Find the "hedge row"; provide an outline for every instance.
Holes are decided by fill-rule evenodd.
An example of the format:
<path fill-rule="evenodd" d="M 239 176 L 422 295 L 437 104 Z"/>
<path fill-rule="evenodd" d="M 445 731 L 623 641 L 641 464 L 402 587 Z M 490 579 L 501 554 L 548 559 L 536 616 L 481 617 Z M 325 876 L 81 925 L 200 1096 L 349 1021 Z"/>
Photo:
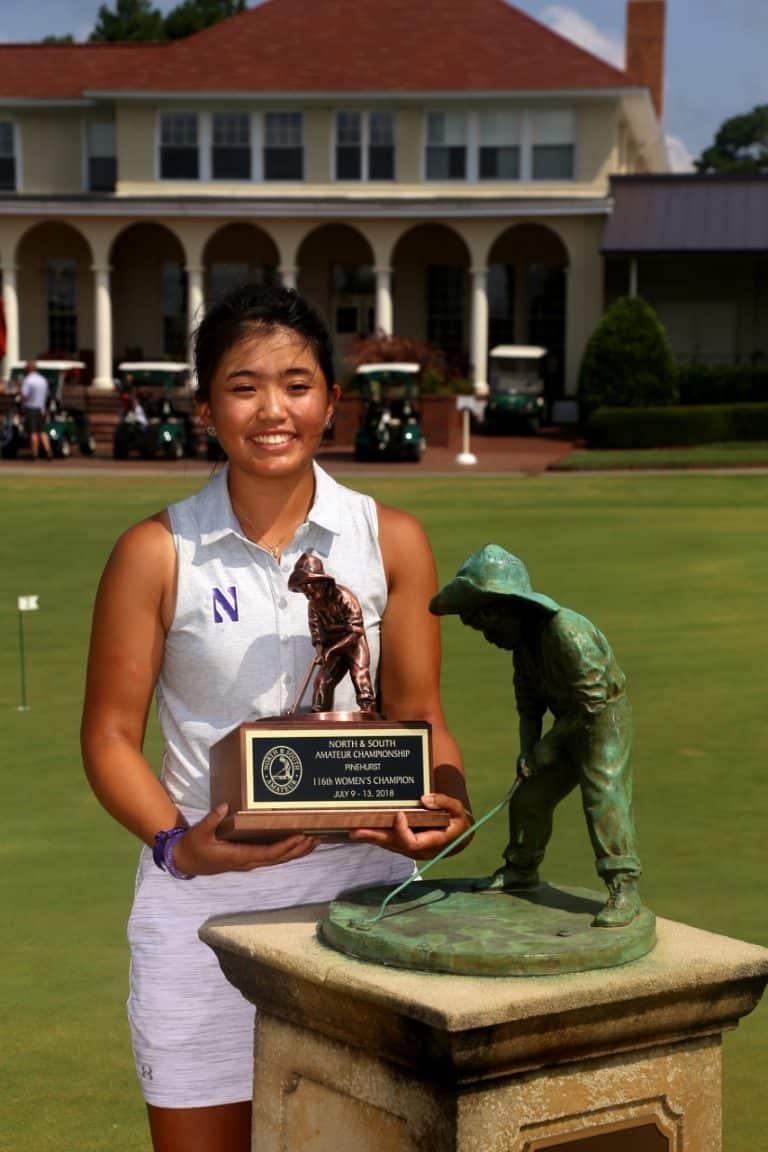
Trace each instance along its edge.
<path fill-rule="evenodd" d="M 602 407 L 595 412 L 584 429 L 586 440 L 591 448 L 638 448 L 667 447 L 743 440 L 768 440 L 768 404 L 750 404 L 675 406 L 640 408 L 616 408 Z"/>
<path fill-rule="evenodd" d="M 702 365 L 685 365 L 680 367 L 678 381 L 680 402 L 684 404 L 727 404 L 768 402 L 768 367 L 747 365 L 706 366 Z"/>

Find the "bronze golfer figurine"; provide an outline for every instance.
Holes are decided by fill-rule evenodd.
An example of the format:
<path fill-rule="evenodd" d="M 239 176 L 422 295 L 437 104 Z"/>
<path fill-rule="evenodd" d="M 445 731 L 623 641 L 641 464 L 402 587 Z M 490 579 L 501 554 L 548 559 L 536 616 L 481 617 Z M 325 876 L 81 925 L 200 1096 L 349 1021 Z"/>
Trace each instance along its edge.
<path fill-rule="evenodd" d="M 348 671 L 353 682 L 358 708 L 363 712 L 375 712 L 376 702 L 370 672 L 370 653 L 364 629 L 361 605 L 356 596 L 326 573 L 319 557 L 305 551 L 297 560 L 288 582 L 289 590 L 303 592 L 309 600 L 308 615 L 311 640 L 316 650 L 318 670 L 313 687 L 312 712 L 332 712 L 335 688 Z"/>
<path fill-rule="evenodd" d="M 609 898 L 592 923 L 597 927 L 619 927 L 629 924 L 642 909 L 636 881 L 641 874 L 631 810 L 631 771 L 632 717 L 623 674 L 604 635 L 588 619 L 533 590 L 524 563 L 497 545 L 487 545 L 467 559 L 456 576 L 431 601 L 430 610 L 437 615 L 458 614 L 465 625 L 482 632 L 488 641 L 513 653 L 515 698 L 519 717 L 520 754 L 517 763 L 518 776 L 526 777 L 509 801 L 509 841 L 504 853 L 505 862 L 483 885 L 510 891 L 539 886 L 538 870 L 552 833 L 553 812 L 557 804 L 578 785 L 599 874 L 608 886 Z M 543 717 L 548 709 L 554 716 L 553 726 L 542 736 Z"/>

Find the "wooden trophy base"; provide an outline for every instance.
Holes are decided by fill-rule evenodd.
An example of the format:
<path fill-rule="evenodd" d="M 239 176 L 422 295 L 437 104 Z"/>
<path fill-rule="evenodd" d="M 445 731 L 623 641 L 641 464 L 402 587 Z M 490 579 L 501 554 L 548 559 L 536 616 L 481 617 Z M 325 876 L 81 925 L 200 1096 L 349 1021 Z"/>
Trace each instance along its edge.
<path fill-rule="evenodd" d="M 270 843 L 298 833 L 320 837 L 327 841 L 340 841 L 346 839 L 349 832 L 357 828 L 387 829 L 393 827 L 397 813 L 403 811 L 410 828 L 417 830 L 447 827 L 450 818 L 447 812 L 416 808 L 412 809 L 335 811 L 331 815 L 326 811 L 283 812 L 279 811 L 240 811 L 228 817 L 218 826 L 217 836 L 232 841 Z"/>

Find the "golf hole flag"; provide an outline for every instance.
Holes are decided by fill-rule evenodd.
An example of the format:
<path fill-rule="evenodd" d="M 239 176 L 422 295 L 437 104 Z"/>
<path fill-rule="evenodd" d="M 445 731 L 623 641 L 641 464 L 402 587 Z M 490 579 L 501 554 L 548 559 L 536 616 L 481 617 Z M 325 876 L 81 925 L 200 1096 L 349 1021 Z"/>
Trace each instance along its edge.
<path fill-rule="evenodd" d="M 17 601 L 18 605 L 18 610 L 21 612 L 38 610 L 39 606 L 38 602 L 39 598 L 38 595 L 29 595 L 27 596 L 19 596 Z"/>

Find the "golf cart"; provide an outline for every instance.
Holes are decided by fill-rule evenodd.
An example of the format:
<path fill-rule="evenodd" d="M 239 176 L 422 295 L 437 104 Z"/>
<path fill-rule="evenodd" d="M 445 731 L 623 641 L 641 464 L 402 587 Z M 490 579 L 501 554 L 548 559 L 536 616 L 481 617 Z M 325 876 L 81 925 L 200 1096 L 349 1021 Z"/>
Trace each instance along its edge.
<path fill-rule="evenodd" d="M 420 364 L 407 362 L 394 362 L 359 365 L 351 385 L 359 388 L 363 403 L 360 425 L 355 438 L 354 458 L 361 461 L 372 460 L 420 460 L 426 447 L 417 407 Z"/>
<path fill-rule="evenodd" d="M 172 461 L 196 454 L 192 410 L 191 367 L 184 362 L 125 361 L 118 365 L 117 387 L 121 405 L 121 416 L 113 437 L 113 455 L 115 459 L 125 459 L 134 452 L 144 459 L 152 459 L 159 454 Z"/>
<path fill-rule="evenodd" d="M 86 386 L 84 382 L 85 362 L 77 360 L 40 359 L 36 361 L 37 371 L 48 380 L 49 394 L 45 429 L 54 455 L 61 458 L 70 457 L 73 446 L 77 445 L 83 455 L 90 456 L 95 452 L 95 440 L 90 432 L 87 415 Z M 10 367 L 9 384 L 12 396 L 2 435 L 2 455 L 6 458 L 15 458 L 27 442 L 23 418 L 20 392 L 23 379 L 26 373 L 26 361 L 17 361 Z"/>
<path fill-rule="evenodd" d="M 487 433 L 506 432 L 518 430 L 534 433 L 538 431 L 545 414 L 544 383 L 544 367 L 547 350 L 538 346 L 498 345 L 490 351 L 489 390 L 483 415 L 482 430 Z"/>

